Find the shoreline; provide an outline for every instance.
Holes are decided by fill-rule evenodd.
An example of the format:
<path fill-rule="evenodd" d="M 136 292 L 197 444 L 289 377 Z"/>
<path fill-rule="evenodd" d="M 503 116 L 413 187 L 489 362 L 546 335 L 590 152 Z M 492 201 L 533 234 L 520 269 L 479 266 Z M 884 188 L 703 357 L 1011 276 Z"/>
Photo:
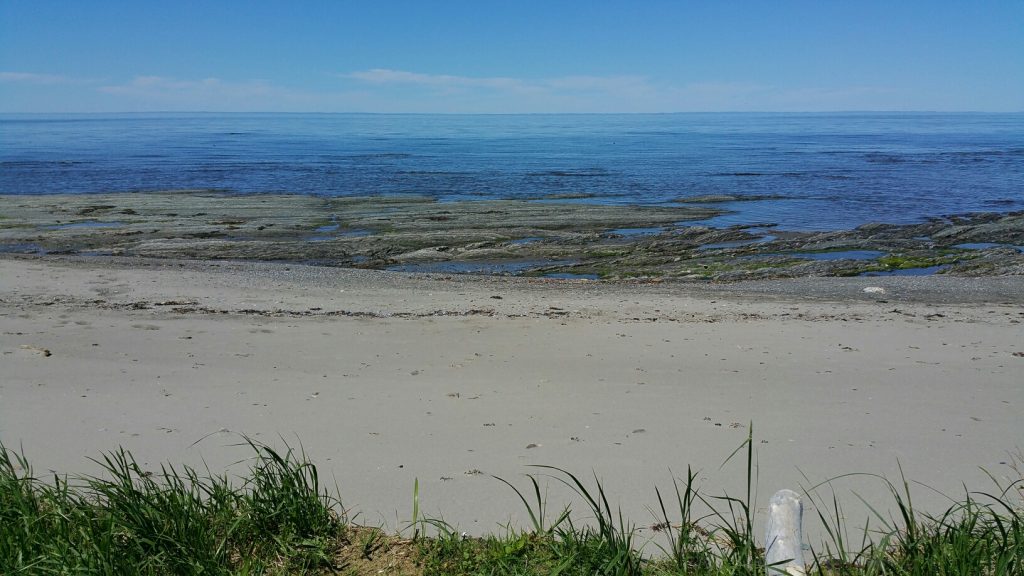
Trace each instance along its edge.
<path fill-rule="evenodd" d="M 393 525 L 409 516 L 413 481 L 418 479 L 423 506 L 473 534 L 509 521 L 523 525 L 512 495 L 488 475 L 517 479 L 533 463 L 554 465 L 585 475 L 592 469 L 622 501 L 627 517 L 644 526 L 654 492 L 692 464 L 711 493 L 739 491 L 731 468 L 719 470 L 722 460 L 742 442 L 752 421 L 760 466 L 759 505 L 779 487 L 797 488 L 845 473 L 879 473 L 896 481 L 899 472 L 948 494 L 988 487 L 980 466 L 997 474 L 1024 440 L 1018 418 L 1024 395 L 1018 384 L 1024 277 L 805 279 L 717 285 L 629 281 L 612 282 L 406 274 L 288 264 L 1 255 L 0 260 L 0 356 L 6 375 L 0 389 L 0 437 L 8 447 L 22 445 L 40 470 L 81 471 L 88 458 L 123 444 L 148 465 L 169 461 L 225 469 L 237 460 L 237 433 L 268 441 L 299 441 L 369 524 Z M 870 501 L 884 501 L 884 487 L 839 481 L 837 488 L 852 517 L 861 513 L 851 488 Z M 922 489 L 914 498 L 923 510 L 936 510 L 945 500 Z"/>
<path fill-rule="evenodd" d="M 139 270 L 185 270 L 195 274 L 233 274 L 246 273 L 270 276 L 288 283 L 283 286 L 327 289 L 352 283 L 410 290 L 432 287 L 475 286 L 484 291 L 489 286 L 505 287 L 527 291 L 533 290 L 542 296 L 567 289 L 579 296 L 590 294 L 635 294 L 637 289 L 662 297 L 686 297 L 708 299 L 732 299 L 740 302 L 773 301 L 809 304 L 904 303 L 918 305 L 1024 305 L 1024 275 L 962 277 L 940 274 L 922 276 L 822 277 L 818 276 L 720 282 L 689 282 L 656 278 L 631 278 L 601 281 L 582 279 L 467 273 L 408 272 L 331 266 L 305 262 L 217 259 L 191 259 L 126 256 L 61 254 L 28 254 L 0 252 L 0 261 L 46 263 L 69 268 Z M 388 305 L 387 296 L 375 299 L 383 308 Z M 271 309 L 252 311 L 268 315 L 275 312 Z M 522 312 L 511 311 L 507 315 L 514 317 Z M 492 308 L 502 302 L 488 302 Z M 292 310 L 297 315 L 304 311 Z"/>

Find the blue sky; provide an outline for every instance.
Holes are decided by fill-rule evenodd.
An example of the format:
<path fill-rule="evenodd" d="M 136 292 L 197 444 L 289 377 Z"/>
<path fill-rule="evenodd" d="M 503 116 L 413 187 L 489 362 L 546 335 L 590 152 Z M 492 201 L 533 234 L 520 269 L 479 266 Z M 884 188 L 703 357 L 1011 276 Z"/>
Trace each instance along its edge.
<path fill-rule="evenodd" d="M 939 0 L 704 1 L 700 2 L 644 0 L 394 1 L 98 1 L 0 0 L 0 112 L 266 111 L 373 112 L 607 112 L 925 110 L 1024 111 L 1024 0 L 947 2 Z"/>

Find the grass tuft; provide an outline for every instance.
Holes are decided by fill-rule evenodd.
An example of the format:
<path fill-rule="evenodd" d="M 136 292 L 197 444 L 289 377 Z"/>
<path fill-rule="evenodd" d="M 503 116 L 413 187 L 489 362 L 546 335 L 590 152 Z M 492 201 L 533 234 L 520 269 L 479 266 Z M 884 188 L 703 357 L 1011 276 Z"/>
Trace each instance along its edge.
<path fill-rule="evenodd" d="M 413 494 L 412 539 L 348 522 L 337 496 L 322 487 L 317 468 L 300 448 L 278 450 L 245 437 L 243 444 L 253 453 L 248 471 L 237 485 L 227 477 L 164 464 L 158 472 L 144 470 L 129 452 L 120 448 L 96 460 L 102 471 L 95 476 L 36 478 L 26 456 L 0 445 L 0 573 L 7 575 L 232 574 L 349 574 L 478 575 L 765 576 L 764 556 L 753 530 L 757 473 L 751 426 L 747 439 L 726 461 L 745 454 L 746 490 L 743 497 L 706 495 L 696 484 L 697 473 L 688 469 L 685 478 L 673 480 L 673 492 L 656 491 L 654 539 L 646 539 L 611 503 L 606 488 L 596 475 L 590 483 L 561 468 L 540 465 L 525 490 L 499 477 L 525 508 L 531 524 L 526 530 L 507 525 L 502 533 L 475 539 L 442 520 L 422 516 L 418 481 Z M 869 504 L 875 525 L 848 526 L 835 493 L 828 500 L 814 487 L 807 492 L 824 530 L 824 542 L 812 543 L 807 574 L 826 576 L 1024 575 L 1024 477 L 1017 466 L 1014 480 L 1002 483 L 990 474 L 996 489 L 986 492 L 965 491 L 937 516 L 916 510 L 908 480 L 887 484 L 892 498 L 885 508 Z M 581 516 L 567 506 L 551 519 L 542 479 L 564 486 L 585 506 Z M 644 553 L 652 542 L 656 552 Z"/>
<path fill-rule="evenodd" d="M 320 487 L 315 465 L 289 448 L 283 455 L 264 445 L 245 440 L 255 453 L 246 481 L 235 488 L 226 477 L 165 465 L 157 472 L 145 471 L 124 448 L 105 454 L 96 461 L 103 471 L 98 475 L 69 478 L 55 476 L 48 482 L 34 476 L 26 457 L 0 445 L 0 574 L 225 574 L 317 569 L 331 566 L 332 552 L 344 530 L 346 520 L 335 512 L 336 500 Z"/>

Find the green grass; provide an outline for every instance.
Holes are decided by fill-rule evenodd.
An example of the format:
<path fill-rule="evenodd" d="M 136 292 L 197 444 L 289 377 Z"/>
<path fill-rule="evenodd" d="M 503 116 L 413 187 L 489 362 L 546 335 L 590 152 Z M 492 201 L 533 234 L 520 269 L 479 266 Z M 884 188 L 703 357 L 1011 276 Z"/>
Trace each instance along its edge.
<path fill-rule="evenodd" d="M 510 503 L 524 508 L 531 525 L 479 538 L 468 537 L 443 521 L 421 516 L 418 485 L 413 489 L 413 515 L 404 535 L 349 523 L 335 493 L 323 487 L 316 467 L 303 452 L 286 446 L 283 452 L 245 438 L 243 445 L 252 453 L 247 473 L 236 481 L 222 475 L 166 465 L 148 472 L 124 449 L 109 452 L 96 461 L 103 470 L 96 476 L 36 478 L 26 457 L 0 445 L 0 574 L 239 574 L 592 575 L 765 575 L 765 567 L 754 522 L 756 472 L 752 433 L 726 461 L 745 456 L 746 490 L 742 496 L 708 495 L 696 485 L 697 474 L 689 469 L 666 494 L 655 488 L 658 520 L 650 541 L 611 504 L 604 485 L 596 475 L 589 481 L 559 467 L 537 466 L 524 490 L 508 479 L 495 479 L 511 490 Z M 879 504 L 866 503 L 876 517 L 873 526 L 847 526 L 836 496 L 827 501 L 816 486 L 807 493 L 824 528 L 824 543 L 814 543 L 807 557 L 809 574 L 855 576 L 1024 575 L 1024 511 L 1021 504 L 1024 478 L 1003 486 L 993 477 L 993 491 L 966 492 L 939 515 L 924 514 L 914 508 L 908 481 L 889 485 L 894 518 L 882 513 Z M 552 509 L 541 486 L 547 483 L 564 486 L 584 505 L 580 515 L 568 507 Z"/>
<path fill-rule="evenodd" d="M 880 271 L 924 268 L 954 263 L 974 255 L 970 253 L 956 253 L 949 251 L 943 251 L 937 254 L 922 255 L 890 254 L 880 257 L 872 264 L 865 267 L 865 271 Z"/>
<path fill-rule="evenodd" d="M 0 445 L 0 574 L 227 574 L 303 572 L 331 566 L 334 549 L 343 535 L 346 523 L 335 511 L 336 500 L 320 487 L 315 466 L 290 448 L 283 454 L 247 440 L 255 454 L 245 482 L 235 487 L 226 477 L 200 473 L 194 469 L 163 466 L 158 473 L 143 470 L 129 452 L 119 448 L 96 461 L 103 469 L 101 475 L 68 479 L 57 476 L 47 481 L 33 476 L 28 460 Z"/>

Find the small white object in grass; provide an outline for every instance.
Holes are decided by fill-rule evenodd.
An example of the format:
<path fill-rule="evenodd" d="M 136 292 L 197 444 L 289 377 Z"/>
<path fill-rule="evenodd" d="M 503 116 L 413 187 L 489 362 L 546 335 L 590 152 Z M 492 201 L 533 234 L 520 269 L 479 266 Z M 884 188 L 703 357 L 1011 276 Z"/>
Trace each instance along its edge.
<path fill-rule="evenodd" d="M 783 489 L 774 494 L 768 503 L 768 518 L 764 545 L 766 550 L 765 555 L 766 567 L 768 575 L 779 575 L 802 576 L 806 575 L 806 566 L 803 561 L 802 538 L 802 504 L 799 494 L 791 490 Z"/>
<path fill-rule="evenodd" d="M 884 288 L 875 286 L 863 288 L 863 292 L 871 294 L 883 294 L 886 292 Z"/>

